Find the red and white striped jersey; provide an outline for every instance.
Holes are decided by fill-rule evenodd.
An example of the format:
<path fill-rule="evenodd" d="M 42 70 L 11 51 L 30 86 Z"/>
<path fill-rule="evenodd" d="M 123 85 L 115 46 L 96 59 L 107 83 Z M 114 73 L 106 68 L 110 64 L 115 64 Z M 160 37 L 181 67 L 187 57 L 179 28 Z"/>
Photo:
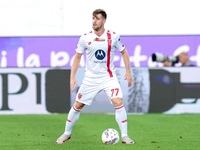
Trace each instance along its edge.
<path fill-rule="evenodd" d="M 113 63 L 116 47 L 119 52 L 124 51 L 125 47 L 123 44 L 119 35 L 109 30 L 105 30 L 105 32 L 100 36 L 97 35 L 92 31 L 81 36 L 79 40 L 79 42 L 76 49 L 76 52 L 80 54 L 84 53 L 85 50 L 86 52 L 86 69 L 85 76 L 89 78 L 103 78 L 108 76 L 113 77 L 114 74 L 115 76 L 115 72 Z"/>

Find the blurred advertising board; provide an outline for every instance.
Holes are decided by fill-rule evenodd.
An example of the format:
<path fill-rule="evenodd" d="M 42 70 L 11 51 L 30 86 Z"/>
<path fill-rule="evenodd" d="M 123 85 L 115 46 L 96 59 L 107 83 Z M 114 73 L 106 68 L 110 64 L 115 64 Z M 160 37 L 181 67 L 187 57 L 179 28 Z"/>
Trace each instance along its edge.
<path fill-rule="evenodd" d="M 70 73 L 70 69 L 36 68 L 1 68 L 0 71 L 0 114 L 44 114 L 55 113 L 59 112 L 62 113 L 67 113 L 70 108 L 70 86 L 69 81 Z"/>
<path fill-rule="evenodd" d="M 0 67 L 71 67 L 75 53 L 76 46 L 79 40 L 79 36 L 68 36 L 64 37 L 0 37 Z M 188 53 L 190 59 L 195 65 L 200 66 L 200 35 L 174 35 L 172 36 L 121 36 L 122 41 L 124 44 L 130 56 L 130 63 L 132 67 L 161 67 L 164 65 L 162 63 L 152 62 L 152 54 L 157 52 L 163 54 L 167 56 L 177 56 L 180 52 L 184 51 Z M 124 67 L 121 55 L 117 50 L 114 60 L 115 67 Z M 84 53 L 79 67 L 85 67 L 86 60 L 85 53 Z"/>
<path fill-rule="evenodd" d="M 122 88 L 123 96 L 123 103 L 127 112 L 132 114 L 149 113 L 163 113 L 170 114 L 193 113 L 200 113 L 200 67 L 176 67 L 154 68 L 149 68 L 145 67 L 139 68 L 131 68 L 134 81 L 134 84 L 129 87 L 127 86 L 127 82 L 124 78 L 125 72 L 125 68 L 119 67 L 115 68 L 117 77 Z M 0 114 L 39 114 L 62 113 L 68 113 L 75 100 L 76 95 L 84 77 L 85 72 L 84 68 L 79 68 L 76 75 L 78 86 L 74 87 L 74 93 L 70 92 L 70 68 L 0 68 Z M 110 102 L 104 92 L 99 92 L 90 106 L 85 106 L 81 112 L 84 113 L 114 113 L 115 111 L 114 107 Z"/>

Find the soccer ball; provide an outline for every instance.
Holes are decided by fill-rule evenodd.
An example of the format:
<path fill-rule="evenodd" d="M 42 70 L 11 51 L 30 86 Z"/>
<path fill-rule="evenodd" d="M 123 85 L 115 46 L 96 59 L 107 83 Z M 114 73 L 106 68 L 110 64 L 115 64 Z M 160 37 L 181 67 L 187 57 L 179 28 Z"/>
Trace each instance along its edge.
<path fill-rule="evenodd" d="M 119 134 L 115 129 L 109 128 L 110 129 L 106 129 L 102 134 L 102 142 L 108 145 L 109 144 L 117 144 L 118 143 L 120 138 L 119 135 Z"/>

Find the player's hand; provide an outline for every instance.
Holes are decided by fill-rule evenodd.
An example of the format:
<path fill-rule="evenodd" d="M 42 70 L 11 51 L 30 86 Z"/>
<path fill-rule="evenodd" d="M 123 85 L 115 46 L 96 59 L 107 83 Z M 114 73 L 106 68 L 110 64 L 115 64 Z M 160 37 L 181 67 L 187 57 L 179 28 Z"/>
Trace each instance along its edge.
<path fill-rule="evenodd" d="M 126 79 L 128 83 L 128 87 L 130 87 L 133 82 L 134 85 L 134 81 L 133 78 L 130 73 L 126 73 L 124 79 L 125 81 Z"/>
<path fill-rule="evenodd" d="M 75 77 L 71 77 L 70 82 L 70 86 L 72 94 L 74 91 L 74 85 L 78 86 L 77 85 L 77 81 Z"/>

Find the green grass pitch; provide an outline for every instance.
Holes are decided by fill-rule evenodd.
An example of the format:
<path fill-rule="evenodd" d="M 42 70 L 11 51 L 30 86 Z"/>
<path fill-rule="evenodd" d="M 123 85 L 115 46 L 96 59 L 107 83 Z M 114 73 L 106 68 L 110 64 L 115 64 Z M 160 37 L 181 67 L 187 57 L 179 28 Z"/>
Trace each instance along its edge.
<path fill-rule="evenodd" d="M 115 128 L 120 134 L 118 125 L 115 120 L 115 115 L 95 114 L 81 114 L 79 121 L 75 125 L 72 132 L 72 139 L 61 145 L 55 144 L 56 139 L 64 132 L 65 124 L 67 118 L 67 114 L 58 114 L 56 115 L 0 115 L 0 150 L 68 150 L 66 149 L 75 150 L 139 150 L 196 150 L 200 149 L 200 114 L 189 114 L 173 115 L 155 114 L 133 115 L 128 115 L 128 131 L 129 135 L 136 143 L 132 145 L 126 145 L 121 143 L 121 138 L 119 143 L 115 145 L 104 145 L 101 140 L 101 135 L 104 130 L 108 128 Z"/>

